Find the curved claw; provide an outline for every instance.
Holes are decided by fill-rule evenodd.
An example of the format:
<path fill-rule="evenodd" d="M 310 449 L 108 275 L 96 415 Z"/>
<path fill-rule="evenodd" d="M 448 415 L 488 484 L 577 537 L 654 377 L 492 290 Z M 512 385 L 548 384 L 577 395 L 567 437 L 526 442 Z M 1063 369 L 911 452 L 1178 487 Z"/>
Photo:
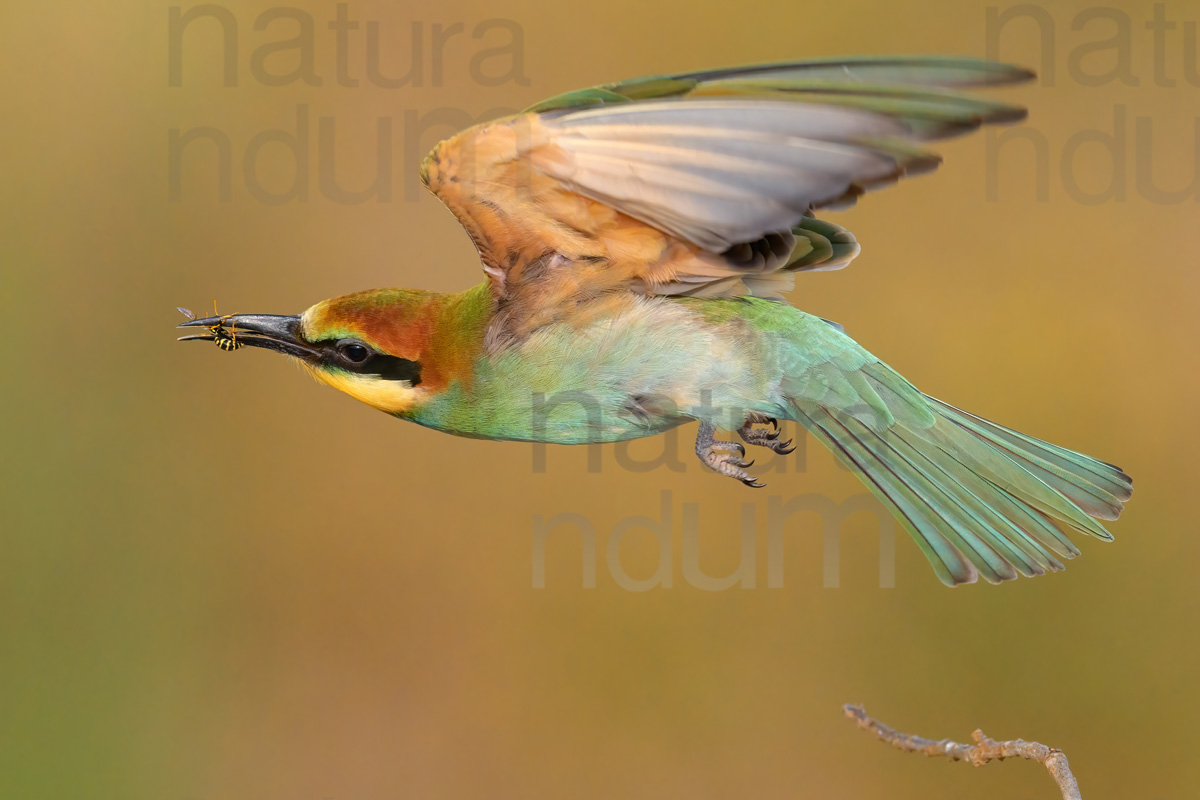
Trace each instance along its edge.
<path fill-rule="evenodd" d="M 747 462 L 740 462 L 735 465 L 742 469 L 748 468 L 754 464 L 754 460 L 751 460 Z"/>
<path fill-rule="evenodd" d="M 756 478 L 751 477 L 741 480 L 746 485 L 752 488 L 764 488 L 766 484 L 759 483 Z"/>
<path fill-rule="evenodd" d="M 779 426 L 778 422 L 776 418 L 769 418 L 769 421 L 773 427 L 774 430 L 777 431 L 779 430 Z"/>
<path fill-rule="evenodd" d="M 739 454 L 739 457 L 744 457 L 746 453 L 745 447 L 738 443 L 729 443 L 732 447 L 736 448 Z"/>
<path fill-rule="evenodd" d="M 793 446 L 789 446 L 793 443 L 790 439 L 779 447 L 782 448 L 775 451 L 778 455 L 786 455 L 794 452 L 796 448 Z"/>

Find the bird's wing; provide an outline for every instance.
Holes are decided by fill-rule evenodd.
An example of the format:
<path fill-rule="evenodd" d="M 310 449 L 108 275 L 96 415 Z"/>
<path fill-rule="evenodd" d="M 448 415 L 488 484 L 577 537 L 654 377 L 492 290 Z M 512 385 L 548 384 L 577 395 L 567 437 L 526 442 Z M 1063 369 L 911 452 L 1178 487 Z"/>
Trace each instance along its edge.
<path fill-rule="evenodd" d="M 794 271 L 841 268 L 859 252 L 849 231 L 812 217 L 813 209 L 848 205 L 865 191 L 935 167 L 940 160 L 919 143 L 961 134 L 985 124 L 1023 119 L 1024 109 L 959 94 L 955 89 L 1010 84 L 1032 78 L 1030 71 L 968 58 L 894 57 L 798 62 L 641 79 L 580 90 L 547 100 L 516 116 L 473 127 L 437 145 L 422 165 L 422 179 L 460 220 L 476 244 L 498 302 L 506 307 L 515 336 L 613 289 L 665 295 L 774 297 L 790 288 Z"/>

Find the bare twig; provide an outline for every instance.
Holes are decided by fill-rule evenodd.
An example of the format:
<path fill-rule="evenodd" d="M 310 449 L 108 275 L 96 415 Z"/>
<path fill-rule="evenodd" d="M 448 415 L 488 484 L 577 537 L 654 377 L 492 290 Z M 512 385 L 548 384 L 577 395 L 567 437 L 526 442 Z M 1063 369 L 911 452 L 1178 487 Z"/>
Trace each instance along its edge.
<path fill-rule="evenodd" d="M 1082 800 L 1078 784 L 1069 768 L 1067 758 L 1061 750 L 1033 742 L 1019 740 L 996 742 L 977 729 L 972 734 L 974 745 L 959 744 L 948 739 L 936 741 L 914 735 L 901 733 L 869 717 L 862 706 L 849 704 L 842 707 L 846 716 L 856 721 L 859 728 L 874 732 L 879 739 L 902 751 L 922 753 L 928 756 L 943 756 L 955 761 L 967 761 L 978 767 L 991 761 L 1012 757 L 1020 757 L 1042 763 L 1055 780 L 1062 794 L 1063 800 Z"/>

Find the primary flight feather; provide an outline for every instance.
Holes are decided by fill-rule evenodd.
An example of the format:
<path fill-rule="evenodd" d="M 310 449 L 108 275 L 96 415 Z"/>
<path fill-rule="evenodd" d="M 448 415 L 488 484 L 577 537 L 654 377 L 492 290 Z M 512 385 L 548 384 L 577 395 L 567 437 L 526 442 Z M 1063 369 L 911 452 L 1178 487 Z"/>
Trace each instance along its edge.
<path fill-rule="evenodd" d="M 1017 83 L 1033 76 L 1015 67 L 969 58 L 893 57 L 796 62 L 638 79 L 562 94 L 515 116 L 476 126 L 438 144 L 422 164 L 422 180 L 463 224 L 478 250 L 487 281 L 458 295 L 385 288 L 322 301 L 298 316 L 237 315 L 184 322 L 209 330 L 187 339 L 228 338 L 295 356 L 317 379 L 385 412 L 449 433 L 479 438 L 564 443 L 612 442 L 654 435 L 697 420 L 696 454 L 713 470 L 754 486 L 742 445 L 714 440 L 716 427 L 736 429 L 745 442 L 783 452 L 776 420 L 798 421 L 852 470 L 909 531 L 944 583 L 996 582 L 1058 569 L 1078 553 L 1067 532 L 1112 538 L 1096 520 L 1116 520 L 1131 494 L 1131 480 L 1117 467 L 1002 427 L 923 394 L 834 325 L 780 301 L 798 272 L 844 268 L 859 252 L 851 232 L 813 216 L 817 209 L 844 207 L 865 192 L 938 165 L 924 143 L 1024 117 L 1021 108 L 962 95 L 960 89 Z"/>

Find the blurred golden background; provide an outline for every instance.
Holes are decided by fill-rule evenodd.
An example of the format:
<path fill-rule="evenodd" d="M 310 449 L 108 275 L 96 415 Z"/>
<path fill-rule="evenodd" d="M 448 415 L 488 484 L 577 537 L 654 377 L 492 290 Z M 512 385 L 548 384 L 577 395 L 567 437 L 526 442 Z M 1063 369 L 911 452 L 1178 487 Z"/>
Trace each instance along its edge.
<path fill-rule="evenodd" d="M 345 71 L 359 86 L 340 85 L 336 4 L 292 1 L 288 17 L 256 23 L 269 2 L 218 3 L 237 27 L 236 85 L 225 86 L 221 21 L 200 16 L 183 31 L 177 86 L 171 85 L 170 3 L 5 4 L 3 163 L 4 440 L 0 608 L 0 797 L 174 800 L 369 800 L 400 797 L 1051 798 L 1055 789 L 1039 765 L 1013 761 L 977 770 L 887 750 L 840 716 L 850 700 L 903 730 L 964 740 L 977 725 L 996 738 L 1026 737 L 1064 748 L 1088 798 L 1194 798 L 1200 553 L 1196 522 L 1198 205 L 1194 3 L 1123 2 L 1116 13 L 1073 2 L 1043 3 L 1044 13 L 1003 18 L 1007 6 L 978 2 L 707 3 L 349 2 Z M 451 126 L 432 122 L 520 107 L 565 90 L 632 76 L 806 57 L 895 53 L 987 54 L 990 30 L 1002 59 L 1041 69 L 1041 82 L 1002 93 L 1032 110 L 1027 126 L 942 145 L 944 167 L 829 217 L 857 233 L 865 252 L 847 271 L 803 276 L 791 298 L 802 308 L 834 320 L 927 392 L 981 415 L 1122 465 L 1138 489 L 1111 545 L 1089 540 L 1065 573 L 998 586 L 943 587 L 902 531 L 896 537 L 895 588 L 879 588 L 875 518 L 860 512 L 842 526 L 839 588 L 824 587 L 819 520 L 800 514 L 787 525 L 785 586 L 768 589 L 765 520 L 769 501 L 815 492 L 840 501 L 864 492 L 816 443 L 759 493 L 705 472 L 689 453 L 691 429 L 670 441 L 686 471 L 621 469 L 616 447 L 599 448 L 600 472 L 589 471 L 587 449 L 548 448 L 544 473 L 528 445 L 461 440 L 399 423 L 311 382 L 275 355 L 175 343 L 176 308 L 292 314 L 325 297 L 387 284 L 456 291 L 481 279 L 471 245 L 452 216 L 415 186 L 417 160 Z M 604 561 L 611 532 L 631 515 L 658 517 L 664 489 L 672 502 L 673 586 L 636 594 L 621 588 Z M 757 513 L 757 587 L 706 593 L 683 579 L 681 504 L 699 503 L 701 564 L 711 576 L 738 565 L 743 503 Z M 298 107 L 306 108 L 308 197 L 271 206 L 253 193 L 288 191 L 295 166 L 279 141 L 263 145 L 249 183 L 242 163 L 256 136 L 271 129 L 296 133 Z M 579 536 L 566 526 L 549 534 L 542 589 L 530 569 L 535 516 L 579 513 L 596 529 L 597 586 L 581 584 Z M 361 191 L 377 176 L 379 118 L 390 119 L 391 201 L 334 202 L 320 180 Z M 187 144 L 172 184 L 170 133 L 209 127 L 230 141 L 229 200 L 222 202 L 216 144 Z M 298 50 L 260 51 L 296 36 L 305 13 L 313 20 L 311 69 L 321 84 L 266 85 L 261 76 L 299 69 Z M 650 533 L 630 530 L 621 551 L 623 569 L 640 579 L 654 573 L 658 554 Z M 379 71 L 398 79 L 420 63 L 420 80 L 385 89 L 367 79 L 370 36 L 378 36 Z M 319 144 L 322 116 L 334 125 L 333 162 Z M 629 451 L 652 459 L 664 444 L 647 440 Z M 1175 28 L 1153 29 L 1157 5 Z"/>

